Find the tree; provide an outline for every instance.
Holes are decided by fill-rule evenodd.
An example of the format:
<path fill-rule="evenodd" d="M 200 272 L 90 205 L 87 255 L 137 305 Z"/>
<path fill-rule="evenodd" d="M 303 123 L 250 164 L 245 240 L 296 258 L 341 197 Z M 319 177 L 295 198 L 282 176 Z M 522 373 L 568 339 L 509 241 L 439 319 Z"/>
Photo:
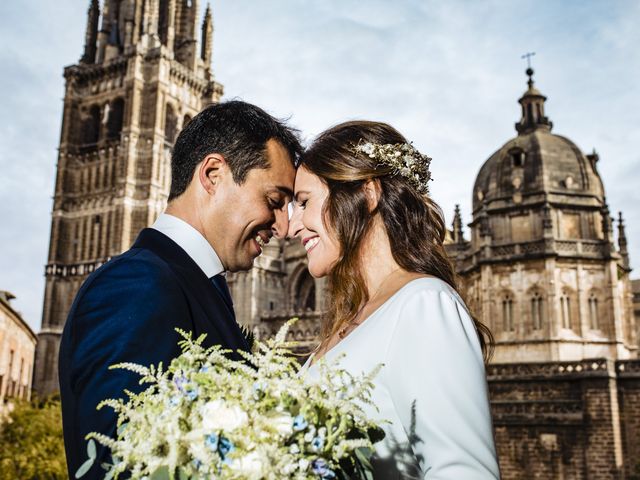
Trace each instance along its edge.
<path fill-rule="evenodd" d="M 67 478 L 67 470 L 63 439 L 61 409 L 59 398 L 52 397 L 44 400 L 35 400 L 30 402 L 16 401 L 15 407 L 8 417 L 7 421 L 0 425 L 0 480 L 18 479 L 33 480 L 54 480 Z"/>

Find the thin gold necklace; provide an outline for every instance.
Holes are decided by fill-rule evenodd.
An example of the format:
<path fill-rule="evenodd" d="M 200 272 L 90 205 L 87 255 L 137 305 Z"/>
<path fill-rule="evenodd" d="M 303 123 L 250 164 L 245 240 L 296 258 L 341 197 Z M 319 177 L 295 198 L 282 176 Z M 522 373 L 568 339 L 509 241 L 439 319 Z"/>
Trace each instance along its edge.
<path fill-rule="evenodd" d="M 356 321 L 366 306 L 370 304 L 376 297 L 381 290 L 382 287 L 386 282 L 393 274 L 401 269 L 401 266 L 392 271 L 385 277 L 369 300 L 359 309 L 354 317 L 354 320 L 350 322 L 338 331 L 338 335 L 340 339 L 344 339 L 348 333 L 354 329 L 362 323 L 361 321 Z"/>

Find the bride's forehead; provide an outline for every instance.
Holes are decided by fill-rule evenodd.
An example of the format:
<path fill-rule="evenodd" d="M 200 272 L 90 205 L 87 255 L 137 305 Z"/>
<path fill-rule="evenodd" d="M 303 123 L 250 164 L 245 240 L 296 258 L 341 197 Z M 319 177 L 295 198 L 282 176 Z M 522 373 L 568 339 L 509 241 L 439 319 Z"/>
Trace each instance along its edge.
<path fill-rule="evenodd" d="M 321 180 L 318 176 L 311 172 L 303 166 L 301 166 L 296 170 L 295 187 L 295 191 L 298 191 L 302 189 L 315 188 L 321 188 L 323 184 Z"/>

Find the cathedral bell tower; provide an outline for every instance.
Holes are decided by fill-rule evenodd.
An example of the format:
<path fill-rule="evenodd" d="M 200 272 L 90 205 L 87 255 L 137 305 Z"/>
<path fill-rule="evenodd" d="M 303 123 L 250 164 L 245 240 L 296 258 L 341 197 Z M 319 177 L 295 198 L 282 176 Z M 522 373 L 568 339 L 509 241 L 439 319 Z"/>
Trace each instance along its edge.
<path fill-rule="evenodd" d="M 209 7 L 199 29 L 199 0 L 104 0 L 101 7 L 98 0 L 90 0 L 84 50 L 79 63 L 65 68 L 64 75 L 66 82 L 48 258 L 45 270 L 46 282 L 42 324 L 36 354 L 34 389 L 40 396 L 58 390 L 57 360 L 60 337 L 72 302 L 80 286 L 87 276 L 110 258 L 128 249 L 140 230 L 151 224 L 165 207 L 170 185 L 170 151 L 180 129 L 206 105 L 219 101 L 224 89 L 215 81 L 211 68 L 213 24 Z"/>

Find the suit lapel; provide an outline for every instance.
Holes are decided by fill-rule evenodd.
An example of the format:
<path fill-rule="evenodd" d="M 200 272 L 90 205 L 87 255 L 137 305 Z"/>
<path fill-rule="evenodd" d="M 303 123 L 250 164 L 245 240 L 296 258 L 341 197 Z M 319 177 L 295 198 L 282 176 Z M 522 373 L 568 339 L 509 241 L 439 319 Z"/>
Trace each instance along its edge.
<path fill-rule="evenodd" d="M 217 331 L 223 348 L 240 348 L 248 350 L 248 346 L 239 326 L 235 320 L 234 312 L 229 307 L 219 291 L 215 287 L 196 263 L 178 244 L 162 233 L 154 229 L 147 228 L 142 230 L 132 248 L 144 248 L 150 250 L 166 261 L 169 266 L 188 288 L 188 292 L 193 296 L 207 314 L 209 327 Z"/>

